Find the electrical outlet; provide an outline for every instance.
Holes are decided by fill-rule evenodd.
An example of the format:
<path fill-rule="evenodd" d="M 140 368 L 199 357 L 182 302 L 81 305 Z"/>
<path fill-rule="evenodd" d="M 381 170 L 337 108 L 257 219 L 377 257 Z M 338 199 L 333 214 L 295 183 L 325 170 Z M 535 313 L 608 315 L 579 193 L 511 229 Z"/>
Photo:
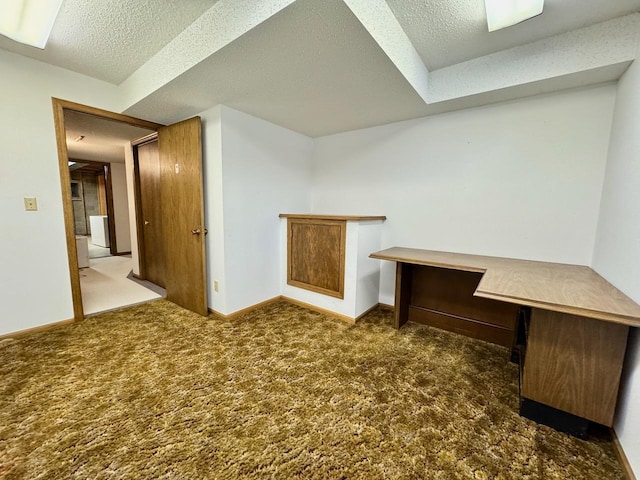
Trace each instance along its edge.
<path fill-rule="evenodd" d="M 24 197 L 24 202 L 25 210 L 28 211 L 37 211 L 37 204 L 36 197 Z"/>
<path fill-rule="evenodd" d="M 219 291 L 219 285 L 218 281 L 214 281 L 214 291 L 217 292 Z"/>

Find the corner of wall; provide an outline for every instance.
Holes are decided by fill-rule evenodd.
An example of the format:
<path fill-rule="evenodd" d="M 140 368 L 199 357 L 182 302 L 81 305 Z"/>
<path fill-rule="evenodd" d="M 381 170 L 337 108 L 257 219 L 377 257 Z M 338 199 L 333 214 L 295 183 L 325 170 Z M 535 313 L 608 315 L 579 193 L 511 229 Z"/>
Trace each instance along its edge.
<path fill-rule="evenodd" d="M 227 314 L 227 304 L 225 266 L 224 218 L 223 199 L 222 106 L 219 105 L 200 113 L 202 121 L 203 172 L 205 211 L 205 225 L 209 232 L 206 238 L 207 260 L 207 283 L 208 307 L 222 314 Z M 218 287 L 216 292 L 216 282 Z"/>
<path fill-rule="evenodd" d="M 637 252 L 640 239 L 640 226 L 637 220 L 640 216 L 640 166 L 637 161 L 640 155 L 640 65 L 636 59 L 619 80 L 617 95 L 610 137 L 606 169 L 601 198 L 596 235 L 591 264 L 594 270 L 634 300 L 640 303 L 640 283 L 637 278 L 640 273 L 640 257 Z M 640 330 L 631 329 L 621 384 L 614 429 L 630 465 L 637 477 L 640 473 Z M 640 55 L 640 39 L 636 58 Z"/>

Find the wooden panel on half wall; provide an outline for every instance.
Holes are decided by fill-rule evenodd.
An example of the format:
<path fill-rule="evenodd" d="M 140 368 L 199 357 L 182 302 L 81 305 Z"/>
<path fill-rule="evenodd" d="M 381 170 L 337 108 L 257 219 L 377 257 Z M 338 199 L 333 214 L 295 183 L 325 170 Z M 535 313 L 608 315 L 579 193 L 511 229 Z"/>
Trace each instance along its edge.
<path fill-rule="evenodd" d="M 317 220 L 313 219 L 289 219 L 288 221 L 288 274 L 287 281 L 289 285 L 340 298 L 344 298 L 344 280 L 346 233 L 346 221 Z"/>
<path fill-rule="evenodd" d="M 205 237 L 201 137 L 201 124 L 199 116 L 194 118 L 161 128 L 158 132 L 161 173 L 162 225 L 164 234 L 165 262 L 165 286 L 168 300 L 204 316 L 208 315 L 206 292 Z"/>

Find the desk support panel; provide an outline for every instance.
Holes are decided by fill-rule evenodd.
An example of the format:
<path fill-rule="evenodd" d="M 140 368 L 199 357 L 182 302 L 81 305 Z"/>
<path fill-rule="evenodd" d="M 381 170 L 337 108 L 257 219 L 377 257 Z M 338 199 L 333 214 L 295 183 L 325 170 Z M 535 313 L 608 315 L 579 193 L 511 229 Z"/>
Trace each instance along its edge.
<path fill-rule="evenodd" d="M 410 264 L 397 262 L 396 292 L 396 328 L 401 327 L 407 320 L 462 334 L 471 337 L 509 347 L 513 346 L 514 332 L 519 306 L 485 298 L 475 297 L 474 293 L 482 277 L 482 273 Z"/>
<path fill-rule="evenodd" d="M 583 317 L 533 308 L 522 380 L 522 396 L 526 398 L 607 426 L 612 426 L 628 334 L 628 326 Z"/>
<path fill-rule="evenodd" d="M 397 329 L 403 326 L 408 321 L 409 313 L 409 308 L 412 286 L 412 265 L 406 263 L 398 262 L 396 270 L 395 310 L 395 328 Z"/>

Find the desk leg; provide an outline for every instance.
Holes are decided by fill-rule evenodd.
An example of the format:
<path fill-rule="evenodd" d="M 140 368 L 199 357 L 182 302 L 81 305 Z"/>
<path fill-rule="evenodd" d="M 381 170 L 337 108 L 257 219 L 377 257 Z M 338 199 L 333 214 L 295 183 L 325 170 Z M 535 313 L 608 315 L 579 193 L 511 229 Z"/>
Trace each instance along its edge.
<path fill-rule="evenodd" d="M 411 264 L 397 262 L 396 277 L 395 304 L 395 328 L 398 329 L 404 325 L 408 320 L 408 311 L 411 297 L 412 269 Z"/>

